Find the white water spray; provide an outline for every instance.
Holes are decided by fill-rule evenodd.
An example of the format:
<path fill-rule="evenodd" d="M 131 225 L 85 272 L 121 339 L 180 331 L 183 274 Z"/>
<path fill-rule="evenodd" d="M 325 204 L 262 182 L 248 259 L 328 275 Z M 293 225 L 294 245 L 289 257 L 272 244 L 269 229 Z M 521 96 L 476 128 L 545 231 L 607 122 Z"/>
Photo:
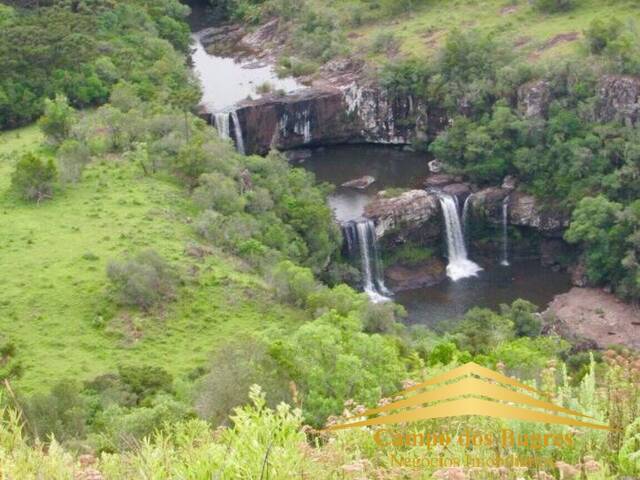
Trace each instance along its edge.
<path fill-rule="evenodd" d="M 509 257 L 508 228 L 509 202 L 510 198 L 508 195 L 503 201 L 502 210 L 502 235 L 503 257 L 501 261 L 502 266 L 510 266 Z"/>
<path fill-rule="evenodd" d="M 223 139 L 230 139 L 230 131 L 229 112 L 222 112 L 214 114 L 215 126 L 218 132 L 219 137 Z"/>
<path fill-rule="evenodd" d="M 378 249 L 374 223 L 370 219 L 346 224 L 343 230 L 347 243 L 347 247 L 350 254 L 358 253 L 360 258 L 362 279 L 363 279 L 363 290 L 374 303 L 389 301 L 391 293 L 385 286 L 383 278 L 383 269 Z"/>
<path fill-rule="evenodd" d="M 447 266 L 447 275 L 454 281 L 464 278 L 475 276 L 483 269 L 468 258 L 466 246 L 460 220 L 456 198 L 450 195 L 438 191 L 438 197 L 441 205 L 446 231 L 449 262 Z"/>
<path fill-rule="evenodd" d="M 234 128 L 235 138 L 237 151 L 241 154 L 245 156 L 246 152 L 244 144 L 242 128 L 236 111 L 235 110 L 231 112 L 231 117 L 233 122 Z"/>

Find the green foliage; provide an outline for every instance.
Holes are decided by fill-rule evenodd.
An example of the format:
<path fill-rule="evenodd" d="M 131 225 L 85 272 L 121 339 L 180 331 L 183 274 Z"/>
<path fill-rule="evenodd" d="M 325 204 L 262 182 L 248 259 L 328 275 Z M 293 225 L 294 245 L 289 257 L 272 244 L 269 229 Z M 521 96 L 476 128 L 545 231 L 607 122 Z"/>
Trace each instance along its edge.
<path fill-rule="evenodd" d="M 61 381 L 52 388 L 50 393 L 35 395 L 26 402 L 25 411 L 33 435 L 47 441 L 52 434 L 58 441 L 67 441 L 84 437 L 86 433 L 87 404 L 82 396 L 80 386 L 74 381 Z"/>
<path fill-rule="evenodd" d="M 535 337 L 541 334 L 542 322 L 540 316 L 537 312 L 539 307 L 525 300 L 517 299 L 510 305 L 501 305 L 500 311 L 501 315 L 511 320 L 515 329 L 515 334 L 519 337 Z"/>
<path fill-rule="evenodd" d="M 579 0 L 534 0 L 530 3 L 536 8 L 542 12 L 549 13 L 553 13 L 570 10 L 578 3 L 581 1 Z"/>
<path fill-rule="evenodd" d="M 38 156 L 32 153 L 27 153 L 22 156 L 16 164 L 15 169 L 11 177 L 11 185 L 20 196 L 26 200 L 33 201 L 39 203 L 43 200 L 52 198 L 53 192 L 53 185 L 57 176 L 57 169 L 52 159 L 45 160 Z"/>
<path fill-rule="evenodd" d="M 621 468 L 623 472 L 628 475 L 636 475 L 640 474 L 640 418 L 637 418 L 632 424 L 628 426 L 625 432 L 623 442 L 618 455 Z"/>
<path fill-rule="evenodd" d="M 46 99 L 44 113 L 38 123 L 43 132 L 50 142 L 55 145 L 59 144 L 68 138 L 75 120 L 75 111 L 68 103 L 68 99 L 63 95 L 56 95 L 54 100 Z"/>
<path fill-rule="evenodd" d="M 300 327 L 290 338 L 275 342 L 271 353 L 301 390 L 305 407 L 305 417 L 312 425 L 322 426 L 327 416 L 338 413 L 346 400 L 351 399 L 369 404 L 373 403 L 383 395 L 392 393 L 397 387 L 398 378 L 402 378 L 404 367 L 395 344 L 391 338 L 379 335 L 368 335 L 362 332 L 362 324 L 353 313 L 345 317 L 334 311 L 321 315 L 317 320 Z"/>
<path fill-rule="evenodd" d="M 514 334 L 512 320 L 502 316 L 490 310 L 476 307 L 468 311 L 465 315 L 462 321 L 454 330 L 457 345 L 459 349 L 468 351 L 474 355 L 481 354 L 487 354 L 494 350 L 498 345 L 512 338 Z"/>
<path fill-rule="evenodd" d="M 90 151 L 86 145 L 75 140 L 65 140 L 60 146 L 56 154 L 60 179 L 66 183 L 76 183 L 80 181 L 84 170 L 86 166 L 91 160 Z"/>
<path fill-rule="evenodd" d="M 174 299 L 177 281 L 177 276 L 173 268 L 157 253 L 151 249 L 141 251 L 134 256 L 121 261 L 113 260 L 108 264 L 107 275 L 112 284 L 117 298 L 120 304 L 128 306 L 135 306 L 144 310 L 149 310 L 165 301 Z"/>
<path fill-rule="evenodd" d="M 143 403 L 145 399 L 160 392 L 166 392 L 171 393 L 173 378 L 167 371 L 160 367 L 147 365 L 142 366 L 130 365 L 123 365 L 118 368 L 119 375 L 122 381 L 136 397 L 138 405 Z"/>

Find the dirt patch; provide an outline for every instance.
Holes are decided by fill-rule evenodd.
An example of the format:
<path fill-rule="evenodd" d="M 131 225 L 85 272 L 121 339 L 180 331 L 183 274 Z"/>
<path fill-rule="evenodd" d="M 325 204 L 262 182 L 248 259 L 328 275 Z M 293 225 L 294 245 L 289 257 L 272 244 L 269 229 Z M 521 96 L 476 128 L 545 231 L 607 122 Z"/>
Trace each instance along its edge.
<path fill-rule="evenodd" d="M 542 44 L 538 49 L 538 51 L 543 51 L 554 47 L 559 44 L 564 43 L 572 42 L 578 39 L 580 35 L 578 32 L 571 32 L 567 33 L 564 33 L 556 35 Z"/>
<path fill-rule="evenodd" d="M 517 38 L 516 38 L 514 42 L 514 47 L 519 48 L 527 44 L 531 41 L 531 38 L 526 36 L 522 36 Z"/>
<path fill-rule="evenodd" d="M 599 289 L 589 288 L 573 288 L 570 292 L 556 297 L 550 305 L 544 316 L 548 323 L 548 329 L 575 341 L 586 341 L 595 347 L 603 349 L 613 345 L 622 345 L 636 349 L 640 349 L 640 308 L 623 302 L 613 295 Z"/>

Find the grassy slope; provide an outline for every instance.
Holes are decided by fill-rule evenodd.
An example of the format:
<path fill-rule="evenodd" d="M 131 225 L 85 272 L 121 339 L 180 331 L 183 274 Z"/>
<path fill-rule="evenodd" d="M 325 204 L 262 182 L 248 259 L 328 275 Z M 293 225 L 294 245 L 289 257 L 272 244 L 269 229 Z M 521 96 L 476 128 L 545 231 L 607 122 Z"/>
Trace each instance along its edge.
<path fill-rule="evenodd" d="M 442 43 L 448 32 L 454 29 L 464 30 L 474 28 L 489 32 L 494 32 L 506 47 L 517 49 L 523 58 L 530 60 L 552 60 L 558 56 L 575 53 L 582 48 L 580 41 L 560 42 L 552 46 L 545 44 L 558 35 L 576 32 L 581 36 L 594 18 L 616 16 L 621 19 L 639 18 L 640 3 L 635 0 L 578 0 L 579 6 L 569 12 L 547 15 L 534 10 L 526 0 L 431 0 L 410 15 L 389 16 L 385 19 L 368 23 L 349 32 L 349 38 L 359 55 L 369 55 L 373 61 L 382 61 L 384 56 L 370 54 L 370 47 L 380 32 L 391 33 L 400 41 L 399 54 L 423 57 L 432 55 Z M 339 10 L 341 18 L 348 18 L 348 12 L 357 5 L 367 5 L 360 0 L 352 0 L 348 2 L 334 2 L 333 7 Z M 321 0 L 312 0 L 320 4 Z"/>
<path fill-rule="evenodd" d="M 16 383 L 26 391 L 42 390 L 60 378 L 86 379 L 113 369 L 120 363 L 156 364 L 178 375 L 186 374 L 205 362 L 216 345 L 242 334 L 270 329 L 287 329 L 304 318 L 301 313 L 278 305 L 269 297 L 260 278 L 242 271 L 242 265 L 218 252 L 200 261 L 184 255 L 184 246 L 193 236 L 189 218 L 193 214 L 181 189 L 164 180 L 142 177 L 137 169 L 118 160 L 103 162 L 89 167 L 82 182 L 60 193 L 53 201 L 37 206 L 18 201 L 9 191 L 10 175 L 15 155 L 7 159 L 2 154 L 33 148 L 40 142 L 40 133 L 35 127 L 0 134 L 0 332 L 16 343 L 26 374 Z M 165 310 L 146 317 L 137 312 L 124 312 L 115 308 L 108 292 L 105 270 L 108 260 L 119 256 L 125 251 L 134 251 L 148 247 L 153 248 L 180 267 L 185 283 L 180 292 L 180 299 Z"/>

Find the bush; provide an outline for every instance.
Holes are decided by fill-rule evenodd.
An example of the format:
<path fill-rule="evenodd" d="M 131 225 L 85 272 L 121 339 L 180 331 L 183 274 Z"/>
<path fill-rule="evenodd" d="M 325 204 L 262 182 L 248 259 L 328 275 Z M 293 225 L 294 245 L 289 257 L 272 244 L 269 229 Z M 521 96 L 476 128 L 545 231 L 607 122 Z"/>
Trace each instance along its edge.
<path fill-rule="evenodd" d="M 56 95 L 55 100 L 46 99 L 44 113 L 38 122 L 41 129 L 49 141 L 56 145 L 62 142 L 68 137 L 75 122 L 75 110 L 70 106 L 67 98 L 63 95 Z"/>
<path fill-rule="evenodd" d="M 57 175 L 57 169 L 52 159 L 44 160 L 32 153 L 26 153 L 17 163 L 11 179 L 12 186 L 24 199 L 40 203 L 42 200 L 51 198 L 53 193 L 53 184 Z"/>
<path fill-rule="evenodd" d="M 172 268 L 159 254 L 152 250 L 144 250 L 132 258 L 121 261 L 112 261 L 108 264 L 107 273 L 116 293 L 118 301 L 121 305 L 134 306 L 147 310 L 163 302 L 174 298 L 177 281 L 177 277 Z"/>
<path fill-rule="evenodd" d="M 233 409 L 247 403 L 249 399 L 248 395 L 251 385 L 260 383 L 265 392 L 268 405 L 275 406 L 282 402 L 292 402 L 287 380 L 276 372 L 276 364 L 269 354 L 266 345 L 256 339 L 244 339 L 222 346 L 212 359 L 209 372 L 203 377 L 197 390 L 195 407 L 199 416 L 209 421 L 214 425 L 227 424 Z"/>
<path fill-rule="evenodd" d="M 591 23 L 585 34 L 586 39 L 588 43 L 590 51 L 595 54 L 599 54 L 603 52 L 609 44 L 619 37 L 622 31 L 624 26 L 622 22 L 617 18 L 613 18 L 608 20 L 604 20 L 600 18 L 596 18 Z"/>
<path fill-rule="evenodd" d="M 201 175 L 199 181 L 199 186 L 194 190 L 193 195 L 195 203 L 204 209 L 212 209 L 226 215 L 243 211 L 246 204 L 246 199 L 240 195 L 238 183 L 233 179 L 219 173 L 215 172 Z"/>
<path fill-rule="evenodd" d="M 534 0 L 530 3 L 537 9 L 542 12 L 548 13 L 552 13 L 569 10 L 574 7 L 578 0 Z"/>
<path fill-rule="evenodd" d="M 137 403 L 142 404 L 144 400 L 161 392 L 172 393 L 173 378 L 166 370 L 160 367 L 147 365 L 143 366 L 138 366 L 130 365 L 128 366 L 120 366 L 118 369 L 119 375 L 123 383 L 136 395 Z"/>
<path fill-rule="evenodd" d="M 518 299 L 513 302 L 511 306 L 505 305 L 501 305 L 501 315 L 512 321 L 514 325 L 516 335 L 519 336 L 535 337 L 541 334 L 542 323 L 539 315 L 537 306 L 523 299 Z"/>
<path fill-rule="evenodd" d="M 90 153 L 89 149 L 86 145 L 75 140 L 65 140 L 60 146 L 57 153 L 57 159 L 60 173 L 60 177 L 63 182 L 74 183 L 78 182 L 81 178 L 85 167 L 90 161 Z"/>
<path fill-rule="evenodd" d="M 53 387 L 50 393 L 35 395 L 27 400 L 25 410 L 33 435 L 43 440 L 49 440 L 52 434 L 60 443 L 69 440 L 83 438 L 86 432 L 87 407 L 78 385 L 72 381 L 61 381 Z"/>

